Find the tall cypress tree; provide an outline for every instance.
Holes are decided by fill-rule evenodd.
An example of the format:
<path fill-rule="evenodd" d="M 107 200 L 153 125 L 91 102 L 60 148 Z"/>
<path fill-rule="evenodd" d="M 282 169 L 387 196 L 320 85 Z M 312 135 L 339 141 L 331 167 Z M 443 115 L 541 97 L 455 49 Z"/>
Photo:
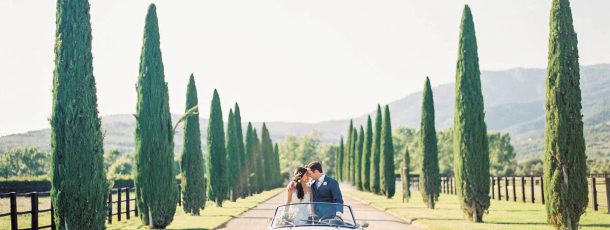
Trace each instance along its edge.
<path fill-rule="evenodd" d="M 186 99 L 185 114 L 195 107 L 195 114 L 187 117 L 184 122 L 184 137 L 183 146 L 180 163 L 181 167 L 182 206 L 185 213 L 199 215 L 199 210 L 205 208 L 206 194 L 206 186 L 203 155 L 201 147 L 201 138 L 198 109 L 198 102 L 197 89 L 195 83 L 193 74 L 191 74 L 187 88 Z"/>
<path fill-rule="evenodd" d="M 402 167 L 404 171 L 403 176 L 401 179 L 403 192 L 403 203 L 406 199 L 407 203 L 411 196 L 410 189 L 410 156 L 408 148 L 408 146 L 405 146 L 405 154 L 404 152 Z"/>
<path fill-rule="evenodd" d="M 240 174 L 239 179 L 239 185 L 238 187 L 241 198 L 245 198 L 248 194 L 248 183 L 249 175 L 248 168 L 246 163 L 248 158 L 247 157 L 245 149 L 244 139 L 241 121 L 241 116 L 240 109 L 238 103 L 235 103 L 234 114 L 236 136 L 240 162 L 239 166 L 240 170 L 239 169 Z"/>
<path fill-rule="evenodd" d="M 268 130 L 265 123 L 263 123 L 261 134 L 261 156 L 262 154 L 264 164 L 262 170 L 264 174 L 265 179 L 263 184 L 265 190 L 273 187 L 274 183 L 273 173 L 274 169 L 273 152 L 273 146 L 271 138 Z"/>
<path fill-rule="evenodd" d="M 254 145 L 254 149 L 255 153 L 254 154 L 256 157 L 256 167 L 255 174 L 257 178 L 258 183 L 256 187 L 256 193 L 261 193 L 265 188 L 266 179 L 265 176 L 266 176 L 264 171 L 265 165 L 264 157 L 261 150 L 262 150 L 261 145 L 261 141 L 257 132 L 256 128 L 254 128 L 253 131 Z"/>
<path fill-rule="evenodd" d="M 420 177 L 419 181 L 421 186 L 420 190 L 422 195 L 423 201 L 428 204 L 428 208 L 434 209 L 434 202 L 438 198 L 440 191 L 440 179 L 438 161 L 438 151 L 435 124 L 435 115 L 433 95 L 428 76 L 426 78 L 423 94 L 422 108 L 420 128 L 420 140 L 421 152 Z"/>
<path fill-rule="evenodd" d="M 489 155 L 487 134 L 484 118 L 484 108 L 480 77 L 475 30 L 470 8 L 465 5 L 461 21 L 459 48 L 456 75 L 456 88 L 453 143 L 454 163 L 454 170 L 456 181 L 456 190 L 465 218 L 478 222 L 482 222 L 483 213 L 489 208 Z"/>
<path fill-rule="evenodd" d="M 236 201 L 239 196 L 239 192 L 238 181 L 240 173 L 240 159 L 238 143 L 235 117 L 232 109 L 230 109 L 228 117 L 226 139 L 227 163 L 226 171 L 228 188 L 229 198 L 232 202 Z"/>
<path fill-rule="evenodd" d="M 343 180 L 343 173 L 344 157 L 344 146 L 343 135 L 340 140 L 338 155 L 339 155 L 338 160 L 337 166 L 337 170 L 336 170 L 338 175 L 336 176 L 340 179 L 338 180 Z"/>
<path fill-rule="evenodd" d="M 352 140 L 350 150 L 350 173 L 349 171 L 350 176 L 349 180 L 353 186 L 356 186 L 356 179 L 355 177 L 357 164 L 356 159 L 357 152 L 358 138 L 358 131 L 357 127 L 354 127 L 352 136 Z"/>
<path fill-rule="evenodd" d="M 215 202 L 218 207 L 222 207 L 222 203 L 227 196 L 228 188 L 227 164 L 227 155 L 225 145 L 225 138 L 221 104 L 218 92 L 215 88 L 210 109 L 209 125 L 207 131 L 207 153 L 206 158 L 208 181 L 208 190 L 207 190 L 209 199 Z"/>
<path fill-rule="evenodd" d="M 280 165 L 279 152 L 279 148 L 278 143 L 275 143 L 274 146 L 274 174 L 275 182 L 274 187 L 278 187 L 282 186 L 282 179 Z"/>
<path fill-rule="evenodd" d="M 362 188 L 365 191 L 370 191 L 370 170 L 371 164 L 372 144 L 373 136 L 372 125 L 372 121 L 370 115 L 367 117 L 366 131 L 364 139 L 363 153 L 361 158 L 362 164 L 361 166 L 362 170 L 361 172 Z"/>
<path fill-rule="evenodd" d="M 381 141 L 382 119 L 381 106 L 378 104 L 375 120 L 375 130 L 373 134 L 373 140 L 371 160 L 370 179 L 370 191 L 376 194 L 380 194 L 380 151 Z"/>
<path fill-rule="evenodd" d="M 355 182 L 357 189 L 362 190 L 363 190 L 363 185 L 361 176 L 362 174 L 362 159 L 364 144 L 364 129 L 361 125 L 360 127 L 360 131 L 358 136 L 357 149 L 355 157 L 355 166 L 356 164 L 355 171 Z"/>
<path fill-rule="evenodd" d="M 89 8 L 88 0 L 69 1 L 65 0 L 58 0 L 56 19 L 55 65 L 53 83 L 53 104 L 51 120 L 51 153 L 52 157 L 51 172 L 51 198 L 54 210 L 55 223 L 58 229 L 105 229 L 105 212 L 107 208 L 105 200 L 108 190 L 103 159 L 103 135 L 101 129 L 101 123 L 98 113 L 95 80 L 93 74 L 91 46 L 91 32 Z"/>
<path fill-rule="evenodd" d="M 248 194 L 250 195 L 256 193 L 258 184 L 257 176 L 256 171 L 257 167 L 256 144 L 256 140 L 253 128 L 250 122 L 248 122 L 245 140 L 246 142 L 245 146 L 248 163 L 246 163 L 248 174 L 249 181 L 248 188 Z"/>
<path fill-rule="evenodd" d="M 351 173 L 350 174 L 351 166 L 350 168 L 351 160 L 351 148 L 353 140 L 353 122 L 351 119 L 350 122 L 348 129 L 347 136 L 347 142 L 345 148 L 345 153 L 343 175 L 343 180 L 345 181 L 349 181 Z"/>
<path fill-rule="evenodd" d="M 381 193 L 388 198 L 392 198 L 395 193 L 395 183 L 394 153 L 392 136 L 391 119 L 390 115 L 389 106 L 386 104 L 383 118 L 381 134 L 380 165 L 381 172 L 380 177 Z"/>
<path fill-rule="evenodd" d="M 141 52 L 140 69 L 137 86 L 138 98 L 135 137 L 135 166 L 136 170 L 134 183 L 136 188 L 136 197 L 141 221 L 153 228 L 163 228 L 171 223 L 175 213 L 178 194 L 175 178 L 173 145 L 173 130 L 169 106 L 169 100 L 167 84 L 164 79 L 164 70 L 160 48 L 158 23 L 155 4 L 151 4 L 148 9 L 144 31 L 143 47 Z"/>
<path fill-rule="evenodd" d="M 553 0 L 550 17 L 550 27 L 546 89 L 546 111 L 545 154 L 544 171 L 547 220 L 558 229 L 578 229 L 580 217 L 585 211 L 588 201 L 588 189 L 587 185 L 585 144 L 583 133 L 582 111 L 577 40 L 577 35 L 573 26 L 570 4 L 568 0 Z"/>

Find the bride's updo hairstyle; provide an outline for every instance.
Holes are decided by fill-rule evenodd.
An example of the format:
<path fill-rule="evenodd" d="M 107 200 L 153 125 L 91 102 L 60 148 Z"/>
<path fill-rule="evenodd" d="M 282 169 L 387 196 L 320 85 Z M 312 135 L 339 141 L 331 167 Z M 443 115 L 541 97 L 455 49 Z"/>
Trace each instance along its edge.
<path fill-rule="evenodd" d="M 303 176 L 307 173 L 307 169 L 302 167 L 298 167 L 294 172 L 293 176 L 294 174 L 293 180 L 296 184 L 297 194 L 297 196 L 299 199 L 303 199 L 304 197 L 304 190 L 302 184 L 301 184 Z"/>

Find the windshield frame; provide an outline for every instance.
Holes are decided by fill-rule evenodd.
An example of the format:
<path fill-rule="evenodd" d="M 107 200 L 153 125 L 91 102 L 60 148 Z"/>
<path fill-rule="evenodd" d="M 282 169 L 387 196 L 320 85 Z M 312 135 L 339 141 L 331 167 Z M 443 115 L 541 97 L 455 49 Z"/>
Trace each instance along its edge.
<path fill-rule="evenodd" d="M 353 212 L 351 206 L 343 204 L 338 203 L 320 202 L 295 202 L 297 203 L 284 204 L 276 207 L 273 217 L 271 220 L 271 226 L 273 229 L 298 227 L 322 226 L 340 227 L 345 228 L 355 229 L 359 228 L 357 223 Z M 273 226 L 275 222 L 278 212 L 279 211 L 286 207 L 290 206 L 299 205 L 310 205 L 308 204 L 317 205 L 315 204 L 334 205 L 341 205 L 345 210 L 346 208 L 349 210 L 351 217 L 352 222 L 353 220 L 353 225 L 347 225 L 345 224 L 341 225 L 319 224 L 307 224 L 295 225 Z M 345 215 L 341 218 L 345 219 Z"/>

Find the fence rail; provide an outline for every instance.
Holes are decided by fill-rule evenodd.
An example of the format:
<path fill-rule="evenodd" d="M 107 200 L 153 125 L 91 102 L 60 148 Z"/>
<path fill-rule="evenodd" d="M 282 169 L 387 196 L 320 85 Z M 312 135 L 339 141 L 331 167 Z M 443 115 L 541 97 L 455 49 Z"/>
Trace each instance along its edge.
<path fill-rule="evenodd" d="M 33 230 L 49 228 L 53 230 L 56 229 L 54 217 L 54 213 L 52 203 L 50 208 L 46 209 L 39 209 L 39 197 L 50 197 L 50 192 L 41 192 L 19 193 L 12 192 L 8 193 L 0 193 L 0 199 L 10 199 L 10 212 L 4 213 L 0 213 L 0 218 L 4 218 L 10 215 L 11 223 L 10 230 Z M 135 197 L 131 197 L 130 193 L 136 190 L 132 187 L 123 187 L 121 188 L 114 188 L 109 192 L 107 202 L 108 206 L 107 219 L 108 223 L 112 223 L 114 215 L 118 221 L 123 220 L 123 214 L 126 220 L 130 220 L 132 211 L 137 218 L 139 214 Z M 17 202 L 18 197 L 25 197 L 30 198 L 30 211 L 18 211 Z M 18 228 L 18 216 L 26 214 L 30 214 L 30 228 Z M 46 212 L 50 212 L 51 223 L 49 225 L 39 226 L 39 214 Z M 177 204 L 181 207 L 181 188 L 178 183 L 178 199 Z M 113 201 L 113 195 L 116 195 L 117 199 Z M 113 212 L 114 207 L 116 207 L 117 212 Z M 131 204 L 133 200 L 133 210 Z"/>
<path fill-rule="evenodd" d="M 545 204 L 544 178 L 540 176 L 494 176 L 490 178 L 490 194 L 491 199 L 502 201 L 507 201 L 527 203 L 527 202 Z M 604 208 L 610 215 L 610 175 L 606 174 L 593 174 L 588 176 L 589 192 L 589 205 L 593 211 L 600 211 L 600 208 Z M 456 192 L 454 176 L 441 176 L 441 193 L 446 194 L 455 194 Z M 415 190 L 419 190 L 419 177 L 413 176 L 410 181 L 411 188 Z"/>

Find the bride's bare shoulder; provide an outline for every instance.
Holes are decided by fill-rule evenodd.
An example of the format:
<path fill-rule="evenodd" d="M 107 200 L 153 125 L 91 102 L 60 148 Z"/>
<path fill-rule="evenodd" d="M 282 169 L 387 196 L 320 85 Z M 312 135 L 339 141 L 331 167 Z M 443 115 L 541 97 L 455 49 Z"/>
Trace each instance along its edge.
<path fill-rule="evenodd" d="M 288 191 L 292 191 L 296 186 L 296 182 L 292 181 L 288 183 L 286 187 L 287 192 Z"/>

